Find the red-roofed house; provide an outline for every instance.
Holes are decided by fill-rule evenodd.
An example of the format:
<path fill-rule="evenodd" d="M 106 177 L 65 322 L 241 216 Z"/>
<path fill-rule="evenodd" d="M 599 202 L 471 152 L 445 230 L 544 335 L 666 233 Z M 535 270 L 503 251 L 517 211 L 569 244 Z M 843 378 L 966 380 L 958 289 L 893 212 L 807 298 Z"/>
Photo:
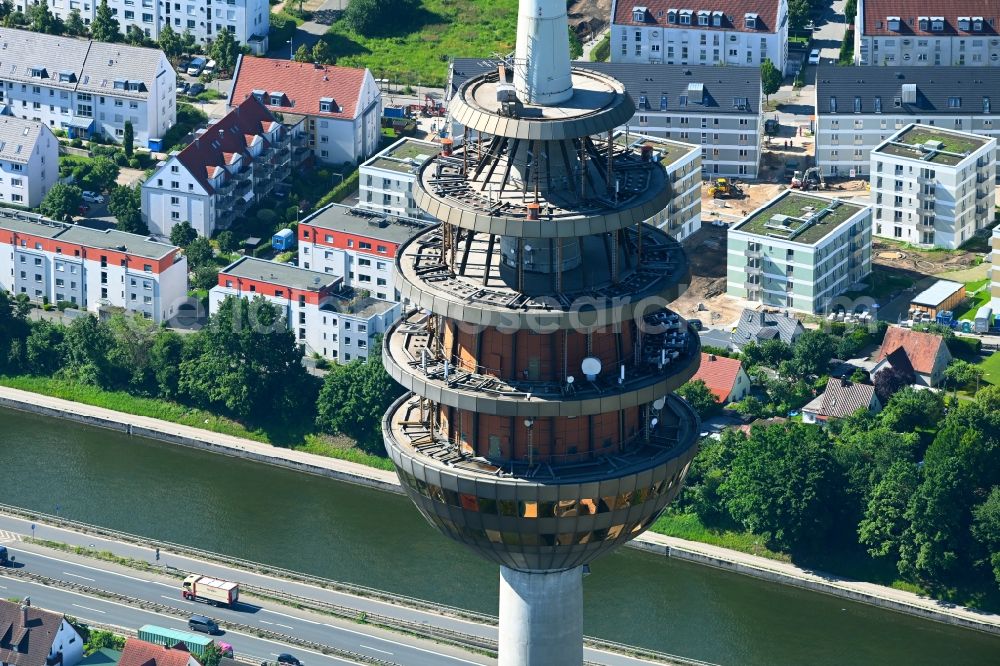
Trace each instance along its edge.
<path fill-rule="evenodd" d="M 998 38 L 1000 7 L 997 3 L 980 0 L 957 0 L 943 4 L 935 0 L 865 0 L 859 2 L 855 22 L 855 64 L 887 66 L 1000 66 L 1000 42 Z"/>
<path fill-rule="evenodd" d="M 357 163 L 368 158 L 378 150 L 381 140 L 381 92 L 369 70 L 298 62 L 286 60 L 241 56 L 237 63 L 230 98 L 230 104 L 239 104 L 249 97 L 255 97 L 273 111 L 306 116 L 311 149 L 317 161 L 329 164 Z"/>
<path fill-rule="evenodd" d="M 696 374 L 692 377 L 691 381 L 702 380 L 715 396 L 718 401 L 723 404 L 741 400 L 748 395 L 751 387 L 751 381 L 739 360 L 702 352 L 700 365 Z"/>
<path fill-rule="evenodd" d="M 887 330 L 874 367 L 869 374 L 872 378 L 887 367 L 901 364 L 893 360 L 899 356 L 897 350 L 903 350 L 911 368 L 896 368 L 905 371 L 912 369 L 917 384 L 932 387 L 936 386 L 943 378 L 945 370 L 951 361 L 952 357 L 943 338 L 938 335 L 916 331 L 892 325 Z"/>
<path fill-rule="evenodd" d="M 118 666 L 200 666 L 198 662 L 193 655 L 181 646 L 174 648 L 168 648 L 135 638 L 129 638 L 126 642 Z"/>
<path fill-rule="evenodd" d="M 253 202 L 267 195 L 276 185 L 289 177 L 292 169 L 305 155 L 303 121 L 286 118 L 286 123 L 279 122 L 269 110 L 253 97 L 245 100 L 224 117 L 198 135 L 193 142 L 179 152 L 171 154 L 142 185 L 142 213 L 151 233 L 168 237 L 174 225 L 187 220 L 200 235 L 209 237 L 218 229 L 224 229 L 252 206 Z"/>
<path fill-rule="evenodd" d="M 720 65 L 759 67 L 765 59 L 770 59 L 779 70 L 784 71 L 787 63 L 788 21 L 788 5 L 786 0 L 689 0 L 685 2 L 662 0 L 614 0 L 612 8 L 611 61 L 625 63 Z"/>

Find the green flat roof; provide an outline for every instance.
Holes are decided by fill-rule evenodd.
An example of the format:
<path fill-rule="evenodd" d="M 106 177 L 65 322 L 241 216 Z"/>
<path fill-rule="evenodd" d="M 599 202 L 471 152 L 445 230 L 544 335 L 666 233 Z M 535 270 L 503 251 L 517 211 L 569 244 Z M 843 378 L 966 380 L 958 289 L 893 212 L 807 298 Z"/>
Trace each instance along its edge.
<path fill-rule="evenodd" d="M 912 125 L 904 128 L 888 139 L 886 143 L 876 148 L 875 152 L 914 159 L 923 162 L 941 164 L 952 166 L 958 164 L 969 154 L 985 145 L 989 139 L 969 133 L 949 131 L 922 125 Z M 930 150 L 925 146 L 929 142 L 940 142 L 940 150 Z"/>
<path fill-rule="evenodd" d="M 440 152 L 440 147 L 436 144 L 405 137 L 374 157 L 365 165 L 404 173 L 411 172 L 424 161 Z"/>
<path fill-rule="evenodd" d="M 789 190 L 778 198 L 756 211 L 736 226 L 734 230 L 776 239 L 811 245 L 817 242 L 855 215 L 864 210 L 864 206 Z M 809 220 L 819 213 L 818 219 Z"/>

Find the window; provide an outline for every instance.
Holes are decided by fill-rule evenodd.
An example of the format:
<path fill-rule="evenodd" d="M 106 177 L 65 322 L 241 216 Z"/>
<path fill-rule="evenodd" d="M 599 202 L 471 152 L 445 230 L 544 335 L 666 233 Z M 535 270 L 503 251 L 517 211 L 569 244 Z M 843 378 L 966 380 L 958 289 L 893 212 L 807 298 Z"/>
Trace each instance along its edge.
<path fill-rule="evenodd" d="M 961 108 L 961 98 L 952 96 L 948 98 L 948 108 Z"/>

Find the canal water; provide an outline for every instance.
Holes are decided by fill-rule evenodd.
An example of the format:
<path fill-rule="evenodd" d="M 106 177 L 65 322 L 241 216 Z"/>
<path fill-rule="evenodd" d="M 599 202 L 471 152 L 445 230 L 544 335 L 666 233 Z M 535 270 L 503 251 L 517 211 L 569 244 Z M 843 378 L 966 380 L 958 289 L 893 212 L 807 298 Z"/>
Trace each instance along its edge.
<path fill-rule="evenodd" d="M 0 502 L 61 514 L 73 519 L 443 603 L 496 614 L 498 592 L 497 569 L 434 532 L 404 497 L 299 473 L 0 408 Z M 930 622 L 822 595 L 626 549 L 593 563 L 591 575 L 585 579 L 585 633 L 721 664 L 799 665 L 886 664 L 1000 664 L 1000 638 Z"/>

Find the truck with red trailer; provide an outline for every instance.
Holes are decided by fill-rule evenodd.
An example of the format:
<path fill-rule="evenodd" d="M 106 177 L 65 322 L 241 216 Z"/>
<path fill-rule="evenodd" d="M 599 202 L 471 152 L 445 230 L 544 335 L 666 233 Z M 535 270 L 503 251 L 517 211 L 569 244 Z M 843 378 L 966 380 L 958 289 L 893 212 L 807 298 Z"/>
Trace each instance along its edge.
<path fill-rule="evenodd" d="M 193 574 L 185 578 L 182 585 L 182 597 L 192 601 L 199 601 L 218 606 L 232 606 L 239 600 L 239 584 L 234 582 Z"/>

